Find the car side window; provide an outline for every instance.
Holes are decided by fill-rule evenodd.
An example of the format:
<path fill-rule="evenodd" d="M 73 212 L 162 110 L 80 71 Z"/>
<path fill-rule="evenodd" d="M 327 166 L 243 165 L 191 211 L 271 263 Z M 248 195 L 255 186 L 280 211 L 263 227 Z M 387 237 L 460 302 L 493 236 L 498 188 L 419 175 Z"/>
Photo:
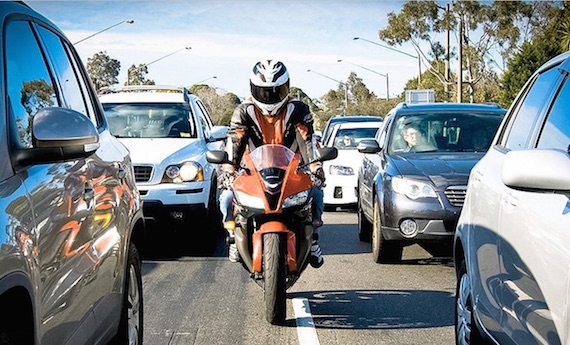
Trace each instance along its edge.
<path fill-rule="evenodd" d="M 544 107 L 552 96 L 552 88 L 557 85 L 557 81 L 561 76 L 560 72 L 555 67 L 538 76 L 524 99 L 513 116 L 512 125 L 508 131 L 505 147 L 512 150 L 521 149 L 528 147 L 531 136 L 529 133 L 533 133 L 533 128 L 542 114 Z"/>
<path fill-rule="evenodd" d="M 538 142 L 538 148 L 556 148 L 566 151 L 570 151 L 570 118 L 568 115 L 570 112 L 570 84 L 569 77 L 566 77 L 563 85 L 556 97 L 547 118 Z"/>
<path fill-rule="evenodd" d="M 96 126 L 102 125 L 102 120 L 98 113 L 94 110 L 92 96 L 89 92 L 85 79 L 80 71 L 80 67 L 72 54 L 69 46 L 56 34 L 48 29 L 43 27 L 39 27 L 38 31 L 45 45 L 51 62 L 54 67 L 55 78 L 58 79 L 62 92 L 62 101 L 65 102 L 67 107 L 90 117 Z"/>
<path fill-rule="evenodd" d="M 197 100 L 197 102 L 198 106 L 206 118 L 206 121 L 209 129 L 210 128 L 214 125 L 213 124 L 211 120 L 211 117 L 207 109 L 203 103 L 199 100 Z"/>
<path fill-rule="evenodd" d="M 211 135 L 210 130 L 209 124 L 206 119 L 202 112 L 199 117 L 200 124 L 203 132 L 206 139 L 210 138 Z"/>
<path fill-rule="evenodd" d="M 384 122 L 380 128 L 376 135 L 376 139 L 378 142 L 380 148 L 384 147 L 388 129 L 391 121 L 391 117 L 385 117 Z"/>
<path fill-rule="evenodd" d="M 40 110 L 45 107 L 59 106 L 53 82 L 39 45 L 28 21 L 13 21 L 7 25 L 5 33 L 6 79 L 7 92 L 9 104 L 11 139 L 13 145 L 17 148 L 32 148 L 31 128 L 33 116 Z"/>

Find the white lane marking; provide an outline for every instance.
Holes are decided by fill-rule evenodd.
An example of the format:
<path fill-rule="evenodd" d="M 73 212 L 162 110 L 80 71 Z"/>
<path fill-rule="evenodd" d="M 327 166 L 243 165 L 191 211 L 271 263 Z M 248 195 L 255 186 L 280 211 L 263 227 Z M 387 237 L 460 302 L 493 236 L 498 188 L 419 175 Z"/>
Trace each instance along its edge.
<path fill-rule="evenodd" d="M 293 308 L 295 315 L 297 327 L 297 331 L 300 345 L 320 345 L 314 325 L 313 319 L 312 317 L 308 300 L 305 298 L 293 298 L 292 300 Z"/>

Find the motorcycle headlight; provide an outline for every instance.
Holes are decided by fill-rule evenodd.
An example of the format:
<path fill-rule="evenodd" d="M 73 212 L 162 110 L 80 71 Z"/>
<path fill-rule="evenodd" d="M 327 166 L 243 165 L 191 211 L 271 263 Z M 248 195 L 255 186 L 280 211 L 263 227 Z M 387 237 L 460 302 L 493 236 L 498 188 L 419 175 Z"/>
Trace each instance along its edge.
<path fill-rule="evenodd" d="M 287 208 L 289 207 L 302 205 L 306 203 L 309 195 L 309 191 L 307 189 L 306 191 L 300 192 L 296 194 L 290 196 L 286 198 L 283 202 L 283 208 Z"/>
<path fill-rule="evenodd" d="M 353 168 L 347 166 L 335 165 L 330 165 L 329 169 L 329 173 L 332 175 L 354 175 L 354 171 Z"/>
<path fill-rule="evenodd" d="M 265 209 L 265 204 L 263 199 L 258 197 L 252 196 L 242 192 L 236 191 L 235 192 L 235 197 L 237 200 L 237 202 L 245 207 L 249 208 L 258 209 L 262 210 Z"/>
<path fill-rule="evenodd" d="M 409 198 L 413 200 L 420 198 L 437 198 L 437 195 L 433 187 L 426 183 L 421 182 L 405 178 L 397 177 L 393 177 L 391 181 L 392 189 L 397 193 L 405 195 Z"/>
<path fill-rule="evenodd" d="M 196 162 L 185 162 L 181 164 L 171 165 L 166 168 L 162 181 L 164 183 L 177 183 L 195 181 L 204 181 L 203 170 L 200 164 Z"/>

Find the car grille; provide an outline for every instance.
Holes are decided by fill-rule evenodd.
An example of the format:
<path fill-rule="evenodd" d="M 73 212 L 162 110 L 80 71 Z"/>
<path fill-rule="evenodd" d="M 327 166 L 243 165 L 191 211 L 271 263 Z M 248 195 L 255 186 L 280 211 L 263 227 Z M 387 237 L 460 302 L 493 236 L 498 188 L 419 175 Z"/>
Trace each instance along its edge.
<path fill-rule="evenodd" d="M 153 168 L 152 166 L 134 166 L 135 180 L 137 182 L 148 182 L 150 179 L 152 174 Z"/>
<path fill-rule="evenodd" d="M 467 187 L 465 186 L 449 186 L 444 192 L 444 193 L 448 199 L 451 205 L 459 207 L 462 207 L 464 203 L 466 194 Z"/>

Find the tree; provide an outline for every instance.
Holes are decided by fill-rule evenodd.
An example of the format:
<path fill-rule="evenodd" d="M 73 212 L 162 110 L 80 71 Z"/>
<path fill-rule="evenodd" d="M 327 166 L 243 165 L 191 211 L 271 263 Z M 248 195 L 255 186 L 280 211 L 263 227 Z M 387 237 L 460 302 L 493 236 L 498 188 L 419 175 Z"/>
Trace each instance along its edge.
<path fill-rule="evenodd" d="M 469 96 L 472 103 L 476 98 L 476 85 L 489 75 L 488 71 L 502 66 L 494 59 L 495 53 L 506 59 L 515 54 L 521 43 L 521 37 L 525 39 L 540 25 L 536 18 L 543 15 L 547 11 L 534 9 L 535 4 L 521 1 L 498 1 L 490 2 L 468 1 L 454 1 L 448 13 L 446 8 L 433 1 L 409 1 L 404 4 L 400 13 L 388 13 L 388 26 L 379 31 L 379 38 L 392 46 L 410 42 L 420 57 L 425 67 L 444 85 L 453 86 L 457 83 L 450 78 L 446 78 L 441 69 L 433 68 L 445 62 L 444 46 L 436 40 L 437 34 L 449 30 L 457 36 L 462 32 L 461 37 L 457 37 L 458 44 L 462 45 L 463 53 L 459 60 L 466 73 L 466 81 Z M 520 27 L 526 27 L 527 31 L 521 35 Z M 428 52 L 424 53 L 422 46 L 428 46 Z"/>
<path fill-rule="evenodd" d="M 517 54 L 510 59 L 507 64 L 507 69 L 503 75 L 500 82 L 500 104 L 504 107 L 509 107 L 512 102 L 523 86 L 535 70 L 552 58 L 569 49 L 564 43 L 568 36 L 564 35 L 568 27 L 568 18 L 570 18 L 570 4 L 567 2 L 548 2 L 547 6 L 541 2 L 540 10 L 536 16 L 543 19 L 542 25 L 535 28 L 533 32 L 533 39 L 523 44 Z"/>
<path fill-rule="evenodd" d="M 214 124 L 225 125 L 229 125 L 231 117 L 235 108 L 241 103 L 241 101 L 238 96 L 232 93 L 226 93 L 222 95 L 218 94 L 216 89 L 204 84 L 197 84 L 190 87 L 189 91 L 197 95 L 203 101 L 211 116 Z"/>
<path fill-rule="evenodd" d="M 148 74 L 148 68 L 146 64 L 140 64 L 137 66 L 133 65 L 128 69 L 127 76 L 127 80 L 125 85 L 155 85 L 155 82 L 152 80 L 146 79 L 146 75 Z"/>
<path fill-rule="evenodd" d="M 101 51 L 101 52 L 94 54 L 93 57 L 89 58 L 86 66 L 88 74 L 98 92 L 102 87 L 111 86 L 118 83 L 117 77 L 119 73 L 121 65 L 119 61 L 111 58 L 106 52 Z"/>

